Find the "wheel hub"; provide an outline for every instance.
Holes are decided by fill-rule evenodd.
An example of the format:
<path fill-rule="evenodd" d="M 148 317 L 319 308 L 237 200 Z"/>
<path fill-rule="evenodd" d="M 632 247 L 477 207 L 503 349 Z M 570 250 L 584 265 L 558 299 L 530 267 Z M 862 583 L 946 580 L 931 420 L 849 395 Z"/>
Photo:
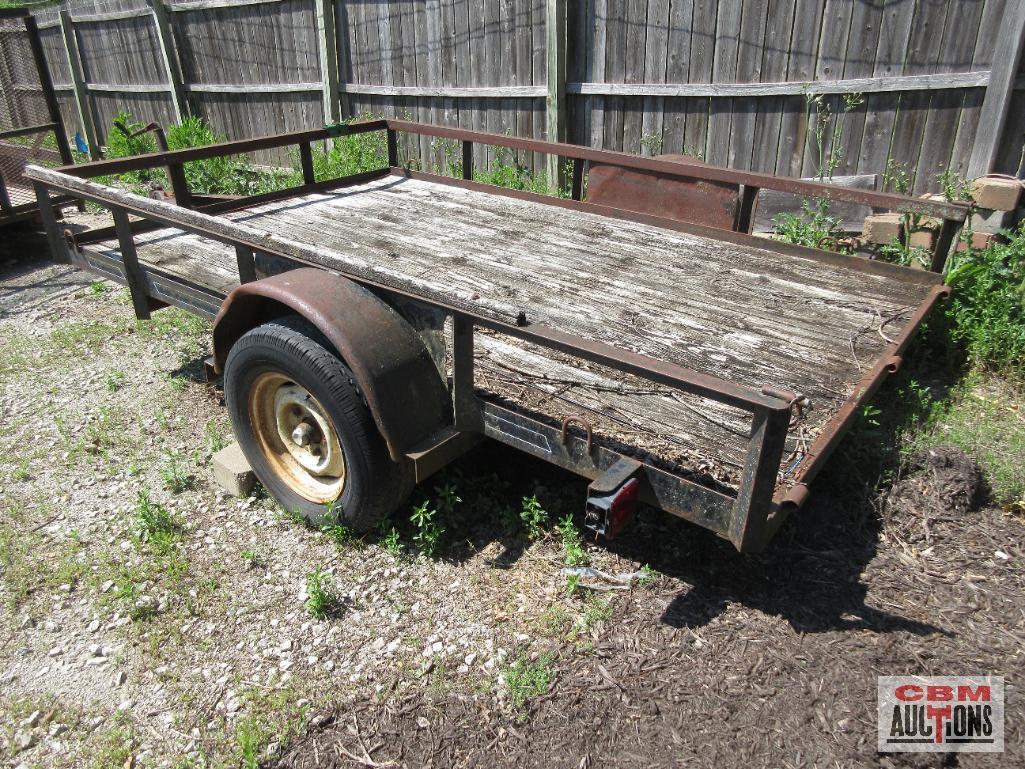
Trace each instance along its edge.
<path fill-rule="evenodd" d="M 323 504 L 337 499 L 345 484 L 345 461 L 338 435 L 324 408 L 308 390 L 283 374 L 266 371 L 257 377 L 250 392 L 250 416 L 254 432 L 261 449 L 277 474 L 298 494 L 311 501 Z"/>

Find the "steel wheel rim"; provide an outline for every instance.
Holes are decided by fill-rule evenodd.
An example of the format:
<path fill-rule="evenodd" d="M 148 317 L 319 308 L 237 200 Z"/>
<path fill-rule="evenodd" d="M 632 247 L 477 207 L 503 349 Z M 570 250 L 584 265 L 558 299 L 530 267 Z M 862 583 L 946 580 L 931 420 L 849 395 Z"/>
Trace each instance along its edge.
<path fill-rule="evenodd" d="M 326 504 L 338 499 L 344 488 L 346 477 L 345 458 L 337 432 L 325 409 L 308 390 L 284 374 L 277 372 L 261 372 L 254 381 L 249 392 L 249 416 L 257 445 L 275 473 L 294 493 L 316 504 Z"/>

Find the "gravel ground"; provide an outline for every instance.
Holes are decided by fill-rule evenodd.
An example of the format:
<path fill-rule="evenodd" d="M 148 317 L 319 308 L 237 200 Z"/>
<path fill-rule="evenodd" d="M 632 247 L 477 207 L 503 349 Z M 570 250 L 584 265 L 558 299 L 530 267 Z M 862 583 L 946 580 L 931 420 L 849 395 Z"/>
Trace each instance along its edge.
<path fill-rule="evenodd" d="M 399 766 L 705 766 L 1024 765 L 1019 680 L 1025 644 L 1025 565 L 1021 517 L 963 502 L 974 475 L 942 480 L 924 459 L 923 482 L 904 481 L 886 503 L 847 496 L 835 475 L 816 488 L 816 503 L 785 528 L 768 554 L 743 558 L 709 534 L 648 510 L 629 535 L 606 548 L 583 544 L 591 564 L 613 574 L 654 567 L 627 592 L 566 594 L 561 538 L 550 524 L 533 542 L 518 524 L 523 497 L 535 496 L 552 521 L 578 509 L 584 483 L 502 447 L 488 446 L 428 483 L 409 505 L 425 500 L 444 512 L 448 528 L 438 557 L 418 556 L 409 522 L 365 539 L 304 528 L 259 492 L 244 501 L 224 496 L 212 481 L 208 457 L 231 437 L 220 390 L 201 377 L 210 339 L 208 325 L 176 310 L 161 310 L 149 323 L 136 323 L 123 290 L 40 260 L 41 238 L 3 234 L 0 262 L 0 760 L 14 767 Z M 1007 676 L 1007 751 L 1004 755 L 895 759 L 874 753 L 875 675 L 913 673 Z M 320 568 L 327 576 L 326 617 L 311 616 L 309 575 Z"/>

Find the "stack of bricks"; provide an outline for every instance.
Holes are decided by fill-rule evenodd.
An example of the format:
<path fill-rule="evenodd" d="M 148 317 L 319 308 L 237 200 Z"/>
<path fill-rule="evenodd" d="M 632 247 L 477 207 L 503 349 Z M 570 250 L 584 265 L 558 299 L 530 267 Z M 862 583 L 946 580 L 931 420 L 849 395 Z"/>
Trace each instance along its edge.
<path fill-rule="evenodd" d="M 999 176 L 987 176 L 973 180 L 972 195 L 975 205 L 971 219 L 967 224 L 972 233 L 971 247 L 981 249 L 987 247 L 1001 230 L 1014 227 L 1018 220 L 1018 207 L 1022 200 L 1023 188 L 1022 180 Z M 912 248 L 934 249 L 942 221 L 928 217 L 922 217 L 918 220 L 916 228 L 910 235 L 904 232 L 905 216 L 897 213 L 882 213 L 869 215 L 864 223 L 863 237 L 869 244 L 886 245 L 898 241 L 902 243 L 909 237 L 908 243 Z M 946 200 L 940 195 L 926 195 L 925 198 L 941 201 Z M 965 243 L 958 243 L 958 250 L 966 248 Z"/>
<path fill-rule="evenodd" d="M 1000 230 L 1014 227 L 1017 223 L 1019 206 L 1022 196 L 1022 180 L 999 176 L 986 176 L 973 180 L 972 196 L 976 206 L 968 226 L 972 232 L 972 248 L 985 248 L 998 234 Z"/>

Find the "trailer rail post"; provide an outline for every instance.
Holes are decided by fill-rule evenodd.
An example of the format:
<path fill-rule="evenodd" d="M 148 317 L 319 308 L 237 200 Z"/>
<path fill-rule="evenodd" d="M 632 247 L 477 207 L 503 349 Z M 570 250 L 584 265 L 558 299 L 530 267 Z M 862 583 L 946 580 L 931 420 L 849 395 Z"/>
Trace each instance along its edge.
<path fill-rule="evenodd" d="M 452 313 L 452 391 L 454 427 L 459 431 L 478 432 L 483 426 L 480 406 L 474 394 L 474 324 L 472 319 L 457 313 Z"/>
<path fill-rule="evenodd" d="M 250 283 L 257 279 L 255 264 L 255 253 L 253 249 L 247 246 L 239 244 L 235 246 L 237 264 L 240 282 L 240 284 Z"/>
<path fill-rule="evenodd" d="M 70 263 L 59 229 L 52 201 L 51 201 L 48 186 L 40 182 L 33 182 L 33 187 L 36 195 L 38 207 L 53 259 L 60 263 Z"/>
<path fill-rule="evenodd" d="M 315 172 L 312 153 L 312 146 L 310 141 L 299 142 L 299 153 L 302 176 L 305 184 L 315 184 Z"/>
<path fill-rule="evenodd" d="M 784 449 L 790 418 L 790 408 L 779 410 L 759 409 L 754 412 L 752 420 L 751 437 L 730 525 L 729 536 L 738 551 L 745 552 L 758 548 L 769 512 Z"/>
<path fill-rule="evenodd" d="M 117 206 L 111 206 L 111 212 L 115 225 L 124 267 L 124 271 L 136 317 L 141 320 L 148 320 L 151 316 L 148 295 L 145 289 L 145 278 L 140 268 L 128 214 L 124 208 Z"/>
<path fill-rule="evenodd" d="M 462 145 L 462 178 L 465 180 L 472 180 L 474 167 L 473 154 L 474 145 L 472 141 L 463 140 Z"/>

